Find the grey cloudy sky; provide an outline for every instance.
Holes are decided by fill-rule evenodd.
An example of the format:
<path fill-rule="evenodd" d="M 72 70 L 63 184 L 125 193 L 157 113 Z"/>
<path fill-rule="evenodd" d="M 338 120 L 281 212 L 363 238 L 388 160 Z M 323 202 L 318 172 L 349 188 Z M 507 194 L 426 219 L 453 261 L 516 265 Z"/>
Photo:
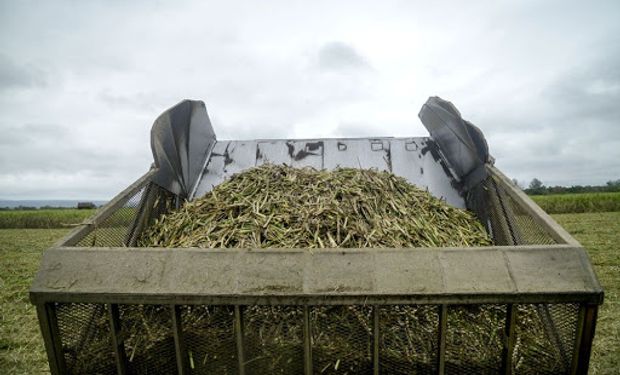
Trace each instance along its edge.
<path fill-rule="evenodd" d="M 497 165 L 507 174 L 525 183 L 536 176 L 546 184 L 601 184 L 620 175 L 620 1 L 350 1 L 169 1 L 36 1 L 0 1 L 0 199 L 108 199 L 148 169 L 152 159 L 148 134 L 153 121 L 162 111 L 184 98 L 204 100 L 219 139 L 357 136 L 415 136 L 427 134 L 416 115 L 428 96 L 438 95 L 453 102 L 466 118 L 484 130 Z"/>

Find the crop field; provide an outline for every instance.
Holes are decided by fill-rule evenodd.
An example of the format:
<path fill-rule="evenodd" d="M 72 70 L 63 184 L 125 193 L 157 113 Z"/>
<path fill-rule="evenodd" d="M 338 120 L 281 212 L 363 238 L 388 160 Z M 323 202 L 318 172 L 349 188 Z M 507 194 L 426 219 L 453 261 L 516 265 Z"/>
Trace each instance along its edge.
<path fill-rule="evenodd" d="M 17 374 L 47 373 L 47 362 L 35 312 L 28 299 L 28 289 L 39 264 L 42 251 L 68 232 L 68 229 L 0 229 L 0 373 Z M 586 247 L 598 276 L 605 290 L 605 303 L 600 310 L 591 365 L 591 374 L 615 374 L 620 366 L 620 250 L 620 212 L 596 212 L 592 213 L 564 214 L 552 216 Z M 78 222 L 95 212 L 88 210 L 50 210 L 60 218 L 48 221 L 63 224 L 72 222 L 67 218 L 73 218 Z M 12 216 L 16 222 L 28 222 L 18 216 Z M 9 216 L 3 216 L 6 212 L 0 212 L 0 219 Z M 31 211 L 24 211 L 29 215 Z"/>
<path fill-rule="evenodd" d="M 94 214 L 95 210 L 87 209 L 80 210 L 68 208 L 70 209 L 50 209 L 28 210 L 12 210 L 0 211 L 0 228 L 19 228 L 23 229 L 28 228 L 32 229 L 39 228 L 67 228 L 86 219 Z"/>
<path fill-rule="evenodd" d="M 35 311 L 28 298 L 28 290 L 38 267 L 42 251 L 67 233 L 68 229 L 0 229 L 0 374 L 32 374 L 49 372 L 46 357 Z"/>
<path fill-rule="evenodd" d="M 620 212 L 608 212 L 606 213 L 590 213 L 553 215 L 554 219 L 573 235 L 587 250 L 594 268 L 605 293 L 605 300 L 600 310 L 597 323 L 593 354 L 590 367 L 593 374 L 617 374 L 620 367 Z"/>
<path fill-rule="evenodd" d="M 530 196 L 537 204 L 547 212 L 551 214 L 576 213 L 597 212 L 607 212 L 620 211 L 620 192 L 602 192 L 598 193 L 561 194 Z"/>

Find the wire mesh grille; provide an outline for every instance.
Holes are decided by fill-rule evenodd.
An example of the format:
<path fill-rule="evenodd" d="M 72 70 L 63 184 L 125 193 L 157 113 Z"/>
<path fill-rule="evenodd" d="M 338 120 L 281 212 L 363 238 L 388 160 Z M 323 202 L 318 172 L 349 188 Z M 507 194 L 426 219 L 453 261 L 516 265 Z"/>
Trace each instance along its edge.
<path fill-rule="evenodd" d="M 446 341 L 446 373 L 453 374 L 490 374 L 499 372 L 501 365 L 501 355 L 503 347 L 503 336 L 507 314 L 505 305 L 459 305 L 448 307 Z"/>
<path fill-rule="evenodd" d="M 234 309 L 229 306 L 184 306 L 181 311 L 183 332 L 183 337 L 185 341 L 189 359 L 189 364 L 192 374 L 238 374 L 238 365 L 234 326 Z"/>
<path fill-rule="evenodd" d="M 247 374 L 282 374 L 303 373 L 303 308 L 296 306 L 251 306 L 244 310 L 243 314 L 244 326 L 245 367 Z"/>
<path fill-rule="evenodd" d="M 167 373 L 173 373 L 177 371 L 177 367 L 174 341 L 172 331 L 171 311 L 169 306 L 153 305 L 119 305 L 121 328 L 120 339 L 124 341 L 128 364 L 128 368 L 131 373 L 142 374 Z"/>
<path fill-rule="evenodd" d="M 512 368 L 514 373 L 562 374 L 570 372 L 575 349 L 579 304 L 562 304 L 517 305 L 513 343 Z M 314 373 L 369 374 L 373 369 L 373 307 L 353 305 L 349 306 L 317 306 L 310 308 L 311 344 Z M 439 305 L 387 305 L 378 307 L 379 349 L 379 369 L 384 374 L 435 374 L 438 369 Z M 469 374 L 488 374 L 501 372 L 502 355 L 508 340 L 504 335 L 507 318 L 507 305 L 452 305 L 447 308 L 445 361 L 446 373 Z M 243 319 L 246 374 L 302 373 L 304 369 L 303 330 L 303 306 L 254 306 L 244 309 Z M 116 374 L 116 363 L 112 343 L 109 317 L 105 304 L 57 303 L 55 307 L 63 355 L 68 374 Z M 133 374 L 174 373 L 177 368 L 170 307 L 158 305 L 119 305 L 121 330 L 118 337 L 124 344 L 128 372 Z M 230 306 L 181 306 L 183 333 L 191 374 L 238 374 L 238 363 L 234 324 L 234 308 Z"/>
<path fill-rule="evenodd" d="M 433 305 L 410 306 L 406 305 L 384 306 L 379 308 L 379 324 L 380 340 L 379 353 L 381 374 L 432 374 L 437 372 L 438 336 L 439 316 L 438 307 Z"/>
<path fill-rule="evenodd" d="M 67 373 L 72 374 L 116 374 L 116 366 L 113 348 L 111 341 L 109 322 L 105 305 L 99 304 L 67 303 L 55 304 L 58 326 Z"/>
<path fill-rule="evenodd" d="M 314 372 L 324 374 L 372 374 L 372 350 L 373 346 L 372 329 L 372 307 L 368 306 L 330 306 L 314 307 L 309 314 L 312 327 L 312 349 Z"/>
<path fill-rule="evenodd" d="M 557 374 L 569 373 L 575 344 L 579 306 L 575 304 L 543 304 L 539 305 L 519 305 L 517 311 L 516 339 L 513 360 L 514 370 L 519 373 Z"/>
<path fill-rule="evenodd" d="M 122 247 L 126 245 L 127 235 L 136 218 L 138 211 L 138 206 L 145 189 L 143 188 L 132 196 L 126 198 L 122 206 L 116 210 L 107 218 L 100 223 L 94 225 L 93 229 L 90 233 L 77 243 L 77 246 L 94 247 Z"/>
<path fill-rule="evenodd" d="M 543 244 L 548 245 L 557 243 L 540 225 L 535 222 L 530 214 L 526 212 L 522 206 L 516 203 L 513 199 L 508 197 L 507 200 L 511 208 L 513 221 L 518 233 L 518 245 L 530 245 Z"/>
<path fill-rule="evenodd" d="M 175 198 L 174 195 L 152 183 L 148 183 L 134 194 L 123 197 L 121 206 L 112 212 L 110 216 L 92 226 L 92 230 L 76 244 L 76 246 L 89 247 L 113 247 L 136 246 L 138 242 L 143 229 L 149 225 L 156 219 L 163 214 L 169 211 L 174 205 Z"/>
<path fill-rule="evenodd" d="M 474 208 L 481 220 L 487 224 L 487 227 L 496 245 L 544 245 L 557 244 L 553 237 L 542 227 L 537 223 L 521 204 L 516 201 L 507 193 L 503 184 L 497 182 L 490 176 L 483 184 L 481 188 L 485 197 L 480 201 L 474 203 L 477 207 Z"/>

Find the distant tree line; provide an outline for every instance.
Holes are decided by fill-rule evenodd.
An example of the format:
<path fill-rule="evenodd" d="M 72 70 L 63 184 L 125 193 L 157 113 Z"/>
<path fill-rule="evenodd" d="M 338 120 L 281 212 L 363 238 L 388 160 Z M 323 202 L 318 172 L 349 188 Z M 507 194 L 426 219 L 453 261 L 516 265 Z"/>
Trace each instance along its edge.
<path fill-rule="evenodd" d="M 577 193 L 602 192 L 620 192 L 620 179 L 609 181 L 604 185 L 597 186 L 587 185 L 574 185 L 569 187 L 563 186 L 545 186 L 539 179 L 535 178 L 529 184 L 528 188 L 524 189 L 525 192 L 530 195 L 562 194 Z M 516 180 L 512 180 L 517 184 Z"/>
<path fill-rule="evenodd" d="M 38 207 L 28 206 L 18 205 L 20 206 L 10 207 L 0 207 L 0 210 L 3 211 L 7 211 L 16 210 L 14 211 L 23 210 L 36 210 L 40 209 Z"/>
<path fill-rule="evenodd" d="M 53 206 L 47 205 L 39 207 L 19 205 L 14 207 L 0 207 L 0 211 L 23 211 L 46 210 L 64 210 L 73 208 L 77 208 L 76 207 L 58 206 Z M 87 207 L 81 207 L 85 208 L 93 209 L 99 207 L 91 202 L 85 202 L 88 204 Z"/>

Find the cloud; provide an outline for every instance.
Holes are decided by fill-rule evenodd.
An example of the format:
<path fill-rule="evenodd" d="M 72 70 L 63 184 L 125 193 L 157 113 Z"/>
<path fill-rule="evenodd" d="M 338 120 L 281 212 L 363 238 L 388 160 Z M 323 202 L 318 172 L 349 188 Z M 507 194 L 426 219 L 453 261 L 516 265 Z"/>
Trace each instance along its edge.
<path fill-rule="evenodd" d="M 576 124 L 586 124 L 591 130 L 593 126 L 605 131 L 610 132 L 620 138 L 620 126 L 616 125 L 620 119 L 620 106 L 616 105 L 620 100 L 620 49 L 616 53 L 594 62 L 587 66 L 570 72 L 558 79 L 551 85 L 544 90 L 542 96 L 557 110 L 550 112 L 555 117 L 562 117 Z"/>
<path fill-rule="evenodd" d="M 373 124 L 362 122 L 341 122 L 338 126 L 334 131 L 332 135 L 338 137 L 362 137 L 385 136 L 385 130 L 381 126 L 377 124 Z"/>
<path fill-rule="evenodd" d="M 521 116 L 504 118 L 504 124 L 491 131 L 491 152 L 497 157 L 499 165 L 511 171 L 514 176 L 526 182 L 535 176 L 548 185 L 601 184 L 620 175 L 620 109 L 615 103 L 620 103 L 620 90 L 614 89 L 620 81 L 620 53 L 603 58 L 597 57 L 586 66 L 568 70 L 544 87 L 538 95 L 532 95 Z"/>
<path fill-rule="evenodd" d="M 423 136 L 427 134 L 416 116 L 427 97 L 435 94 L 452 101 L 467 119 L 479 126 L 488 138 L 491 151 L 503 172 L 524 182 L 537 177 L 547 184 L 600 183 L 620 177 L 620 105 L 620 25 L 617 21 L 620 3 L 615 0 L 592 3 L 556 1 L 544 2 L 510 2 L 474 1 L 462 6 L 420 1 L 383 3 L 368 1 L 343 2 L 317 1 L 310 7 L 269 0 L 258 4 L 229 2 L 216 4 L 187 0 L 180 5 L 163 2 L 0 2 L 0 197 L 27 198 L 67 197 L 81 192 L 83 198 L 110 198 L 147 169 L 152 161 L 149 133 L 155 117 L 184 98 L 205 100 L 218 139 L 233 139 L 350 136 Z"/>
<path fill-rule="evenodd" d="M 318 52 L 318 67 L 323 70 L 328 71 L 344 71 L 370 68 L 370 66 L 364 57 L 357 52 L 351 45 L 343 42 L 330 42 L 321 46 Z"/>
<path fill-rule="evenodd" d="M 0 91 L 16 88 L 25 88 L 42 87 L 47 85 L 47 77 L 45 72 L 41 69 L 32 64 L 27 63 L 22 65 L 18 64 L 9 58 L 9 56 L 0 53 Z"/>

